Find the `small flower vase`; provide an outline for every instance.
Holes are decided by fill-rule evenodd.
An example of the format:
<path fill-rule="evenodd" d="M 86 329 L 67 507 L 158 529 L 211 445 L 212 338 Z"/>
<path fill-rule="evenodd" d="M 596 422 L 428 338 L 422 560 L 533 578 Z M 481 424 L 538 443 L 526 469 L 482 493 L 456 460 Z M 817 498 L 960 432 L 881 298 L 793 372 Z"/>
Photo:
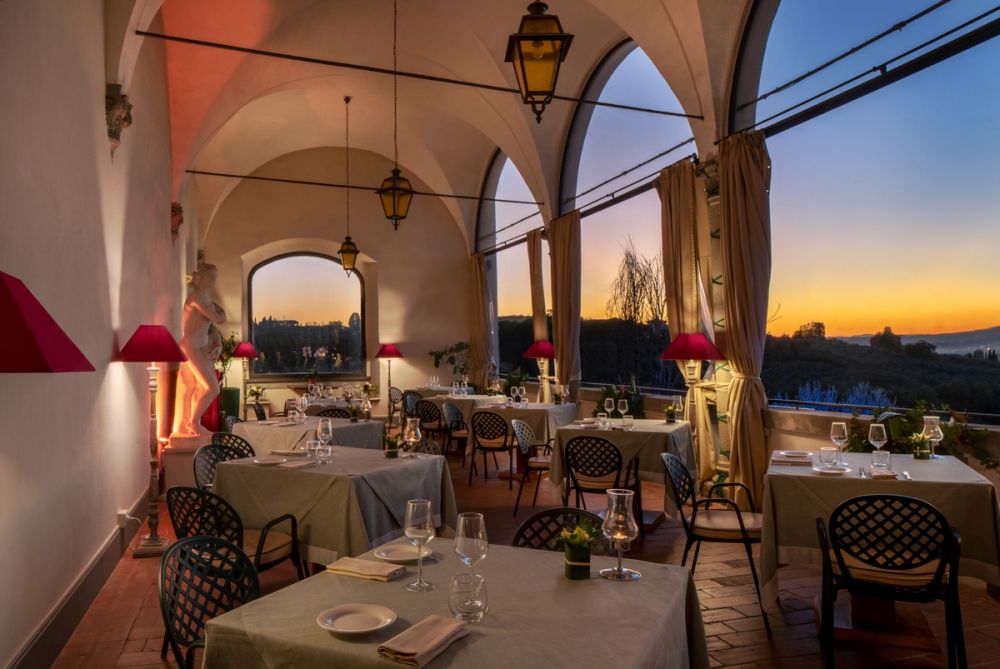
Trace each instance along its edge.
<path fill-rule="evenodd" d="M 913 448 L 913 458 L 916 460 L 931 460 L 931 453 L 930 442 L 917 442 Z"/>
<path fill-rule="evenodd" d="M 398 448 L 388 449 L 384 450 L 384 454 L 387 459 L 391 459 L 398 458 L 399 450 Z"/>
<path fill-rule="evenodd" d="M 666 423 L 670 424 L 676 422 L 676 411 L 672 407 L 667 409 L 666 414 Z"/>
<path fill-rule="evenodd" d="M 586 580 L 590 578 L 591 551 L 589 546 L 575 546 L 567 544 L 565 546 L 565 577 L 572 580 Z"/>

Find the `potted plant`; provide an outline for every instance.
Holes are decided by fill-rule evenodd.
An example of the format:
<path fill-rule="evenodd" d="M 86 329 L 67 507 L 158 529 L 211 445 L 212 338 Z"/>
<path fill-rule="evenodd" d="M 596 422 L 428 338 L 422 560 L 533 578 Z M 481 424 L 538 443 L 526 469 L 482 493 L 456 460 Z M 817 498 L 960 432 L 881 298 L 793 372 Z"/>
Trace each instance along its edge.
<path fill-rule="evenodd" d="M 228 338 L 222 339 L 222 346 L 220 354 L 215 366 L 221 383 L 225 383 L 227 374 L 234 360 L 233 354 L 239 342 L 236 332 L 231 332 Z M 227 416 L 240 416 L 240 388 L 222 386 L 220 392 L 220 412 L 223 418 Z"/>
<path fill-rule="evenodd" d="M 469 374 L 470 370 L 470 364 L 468 359 L 468 355 L 470 347 L 468 343 L 463 341 L 459 341 L 439 351 L 430 351 L 429 353 L 433 358 L 435 368 L 439 368 L 442 362 L 451 365 L 453 374 L 458 377 L 463 378 Z"/>
<path fill-rule="evenodd" d="M 565 527 L 561 531 L 560 536 L 563 542 L 565 551 L 565 577 L 572 580 L 584 580 L 590 578 L 591 549 L 594 541 L 602 535 L 601 529 L 586 519 L 571 530 Z"/>

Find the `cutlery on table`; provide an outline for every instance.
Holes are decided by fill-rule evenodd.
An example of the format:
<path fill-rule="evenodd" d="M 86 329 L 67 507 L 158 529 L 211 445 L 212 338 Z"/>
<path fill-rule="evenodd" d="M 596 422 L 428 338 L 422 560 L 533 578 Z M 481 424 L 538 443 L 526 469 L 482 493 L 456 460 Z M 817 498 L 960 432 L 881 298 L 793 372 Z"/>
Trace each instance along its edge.
<path fill-rule="evenodd" d="M 908 471 L 902 471 L 901 474 L 904 480 L 912 480 L 912 478 Z"/>
<path fill-rule="evenodd" d="M 858 472 L 860 478 L 867 478 L 867 475 L 864 467 L 859 467 Z"/>

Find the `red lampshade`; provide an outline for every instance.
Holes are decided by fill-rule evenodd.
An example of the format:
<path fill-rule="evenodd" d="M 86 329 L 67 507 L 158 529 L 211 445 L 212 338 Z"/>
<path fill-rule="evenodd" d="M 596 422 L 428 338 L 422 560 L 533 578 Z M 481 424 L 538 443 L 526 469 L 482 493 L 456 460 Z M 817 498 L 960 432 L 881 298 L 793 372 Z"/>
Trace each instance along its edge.
<path fill-rule="evenodd" d="M 726 358 L 711 341 L 703 333 L 681 333 L 674 338 L 660 356 L 659 360 L 723 360 Z"/>
<path fill-rule="evenodd" d="M 255 359 L 259 354 L 251 342 L 245 341 L 237 345 L 232 354 L 232 357 L 237 358 L 244 358 Z"/>
<path fill-rule="evenodd" d="M 29 290 L 22 281 L 8 274 L 0 272 L 0 322 L 4 323 L 0 331 L 0 373 L 64 372 L 95 371 L 93 366 Z"/>
<path fill-rule="evenodd" d="M 403 358 L 403 355 L 395 344 L 382 344 L 375 356 L 377 358 Z"/>
<path fill-rule="evenodd" d="M 188 360 L 166 327 L 161 325 L 140 325 L 133 334 L 120 352 L 117 360 L 125 362 L 184 362 Z"/>
<path fill-rule="evenodd" d="M 553 346 L 548 340 L 537 340 L 524 352 L 522 357 L 526 358 L 543 359 L 549 359 L 553 358 L 555 354 Z"/>

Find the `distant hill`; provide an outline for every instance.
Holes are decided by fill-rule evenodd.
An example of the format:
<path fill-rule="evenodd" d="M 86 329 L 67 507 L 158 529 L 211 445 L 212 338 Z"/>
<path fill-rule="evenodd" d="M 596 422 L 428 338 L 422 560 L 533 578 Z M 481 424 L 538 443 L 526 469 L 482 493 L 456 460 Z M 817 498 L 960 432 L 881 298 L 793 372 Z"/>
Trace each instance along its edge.
<path fill-rule="evenodd" d="M 991 348 L 1000 351 L 1000 326 L 985 329 L 961 332 L 936 334 L 900 334 L 903 345 L 921 341 L 925 341 L 935 346 L 938 353 L 945 354 L 966 354 L 982 348 Z M 872 335 L 858 335 L 847 337 L 835 338 L 851 344 L 867 346 Z"/>

